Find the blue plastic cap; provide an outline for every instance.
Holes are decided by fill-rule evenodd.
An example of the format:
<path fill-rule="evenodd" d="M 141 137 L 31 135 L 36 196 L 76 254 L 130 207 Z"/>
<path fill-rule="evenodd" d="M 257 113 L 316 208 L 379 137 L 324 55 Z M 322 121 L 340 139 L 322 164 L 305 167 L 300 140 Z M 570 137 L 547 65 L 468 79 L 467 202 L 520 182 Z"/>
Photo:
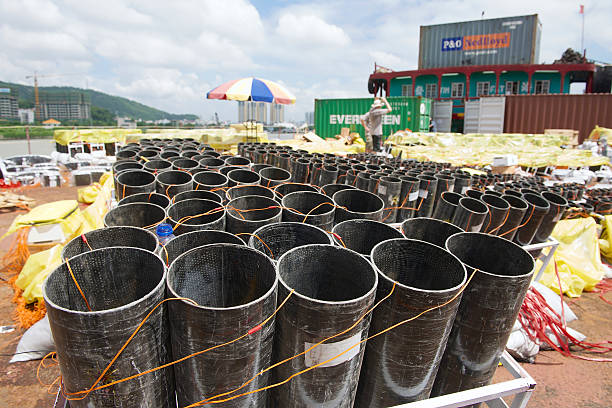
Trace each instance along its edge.
<path fill-rule="evenodd" d="M 156 231 L 157 235 L 161 237 L 163 237 L 168 236 L 173 234 L 173 229 L 170 224 L 164 223 L 162 223 L 157 226 Z"/>

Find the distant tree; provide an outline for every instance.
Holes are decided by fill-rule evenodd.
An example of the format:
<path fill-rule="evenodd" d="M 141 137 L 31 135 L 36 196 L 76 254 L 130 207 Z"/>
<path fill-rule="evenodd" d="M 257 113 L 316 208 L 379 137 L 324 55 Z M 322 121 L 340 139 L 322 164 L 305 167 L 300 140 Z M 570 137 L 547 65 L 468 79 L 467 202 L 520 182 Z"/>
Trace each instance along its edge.
<path fill-rule="evenodd" d="M 91 112 L 92 120 L 95 125 L 114 125 L 116 122 L 115 118 L 112 112 L 104 108 L 99 107 L 91 104 Z"/>

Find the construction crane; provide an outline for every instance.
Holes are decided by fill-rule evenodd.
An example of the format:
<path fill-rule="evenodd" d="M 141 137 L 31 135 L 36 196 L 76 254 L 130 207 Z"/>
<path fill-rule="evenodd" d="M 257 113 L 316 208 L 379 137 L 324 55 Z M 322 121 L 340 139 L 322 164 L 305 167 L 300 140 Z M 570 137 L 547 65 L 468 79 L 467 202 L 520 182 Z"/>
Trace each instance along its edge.
<path fill-rule="evenodd" d="M 40 121 L 40 107 L 39 100 L 38 81 L 38 77 L 42 78 L 62 76 L 83 75 L 82 73 L 55 74 L 40 75 L 35 71 L 33 75 L 29 75 L 24 78 L 29 79 L 34 78 L 34 86 L 35 108 L 35 119 Z"/>

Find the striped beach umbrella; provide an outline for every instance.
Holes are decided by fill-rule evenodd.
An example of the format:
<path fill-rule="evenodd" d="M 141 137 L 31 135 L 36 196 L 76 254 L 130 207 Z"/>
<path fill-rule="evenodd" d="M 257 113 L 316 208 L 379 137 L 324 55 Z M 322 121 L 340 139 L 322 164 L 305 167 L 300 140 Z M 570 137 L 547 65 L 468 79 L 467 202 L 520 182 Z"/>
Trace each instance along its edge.
<path fill-rule="evenodd" d="M 282 104 L 294 104 L 296 100 L 295 96 L 289 92 L 286 88 L 279 84 L 272 81 L 251 77 L 226 82 L 207 93 L 207 99 L 213 99 L 247 101 L 255 101 Z"/>

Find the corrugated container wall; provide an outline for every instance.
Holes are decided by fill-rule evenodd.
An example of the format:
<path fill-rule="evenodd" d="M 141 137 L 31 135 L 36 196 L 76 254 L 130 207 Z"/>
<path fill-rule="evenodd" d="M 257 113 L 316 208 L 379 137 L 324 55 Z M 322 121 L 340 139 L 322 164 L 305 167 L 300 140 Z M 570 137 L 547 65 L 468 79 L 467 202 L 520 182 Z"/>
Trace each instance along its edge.
<path fill-rule="evenodd" d="M 537 64 L 539 60 L 541 25 L 537 14 L 522 16 L 491 19 L 445 24 L 425 26 L 420 26 L 419 63 L 419 69 L 474 65 L 527 64 Z"/>
<path fill-rule="evenodd" d="M 504 124 L 504 133 L 544 133 L 544 129 L 571 129 L 579 131 L 579 142 L 584 141 L 596 126 L 612 128 L 612 94 L 582 94 L 578 95 L 505 95 L 506 101 Z"/>
<path fill-rule="evenodd" d="M 349 128 L 351 132 L 357 132 L 364 138 L 364 129 L 360 122 L 360 117 L 369 111 L 374 98 L 356 98 L 352 99 L 315 99 L 315 133 L 322 138 L 334 137 L 341 134 L 341 128 Z M 383 135 L 387 136 L 399 130 L 408 129 L 415 132 L 428 130 L 431 107 L 431 99 L 419 97 L 387 97 L 393 111 L 383 117 Z"/>

